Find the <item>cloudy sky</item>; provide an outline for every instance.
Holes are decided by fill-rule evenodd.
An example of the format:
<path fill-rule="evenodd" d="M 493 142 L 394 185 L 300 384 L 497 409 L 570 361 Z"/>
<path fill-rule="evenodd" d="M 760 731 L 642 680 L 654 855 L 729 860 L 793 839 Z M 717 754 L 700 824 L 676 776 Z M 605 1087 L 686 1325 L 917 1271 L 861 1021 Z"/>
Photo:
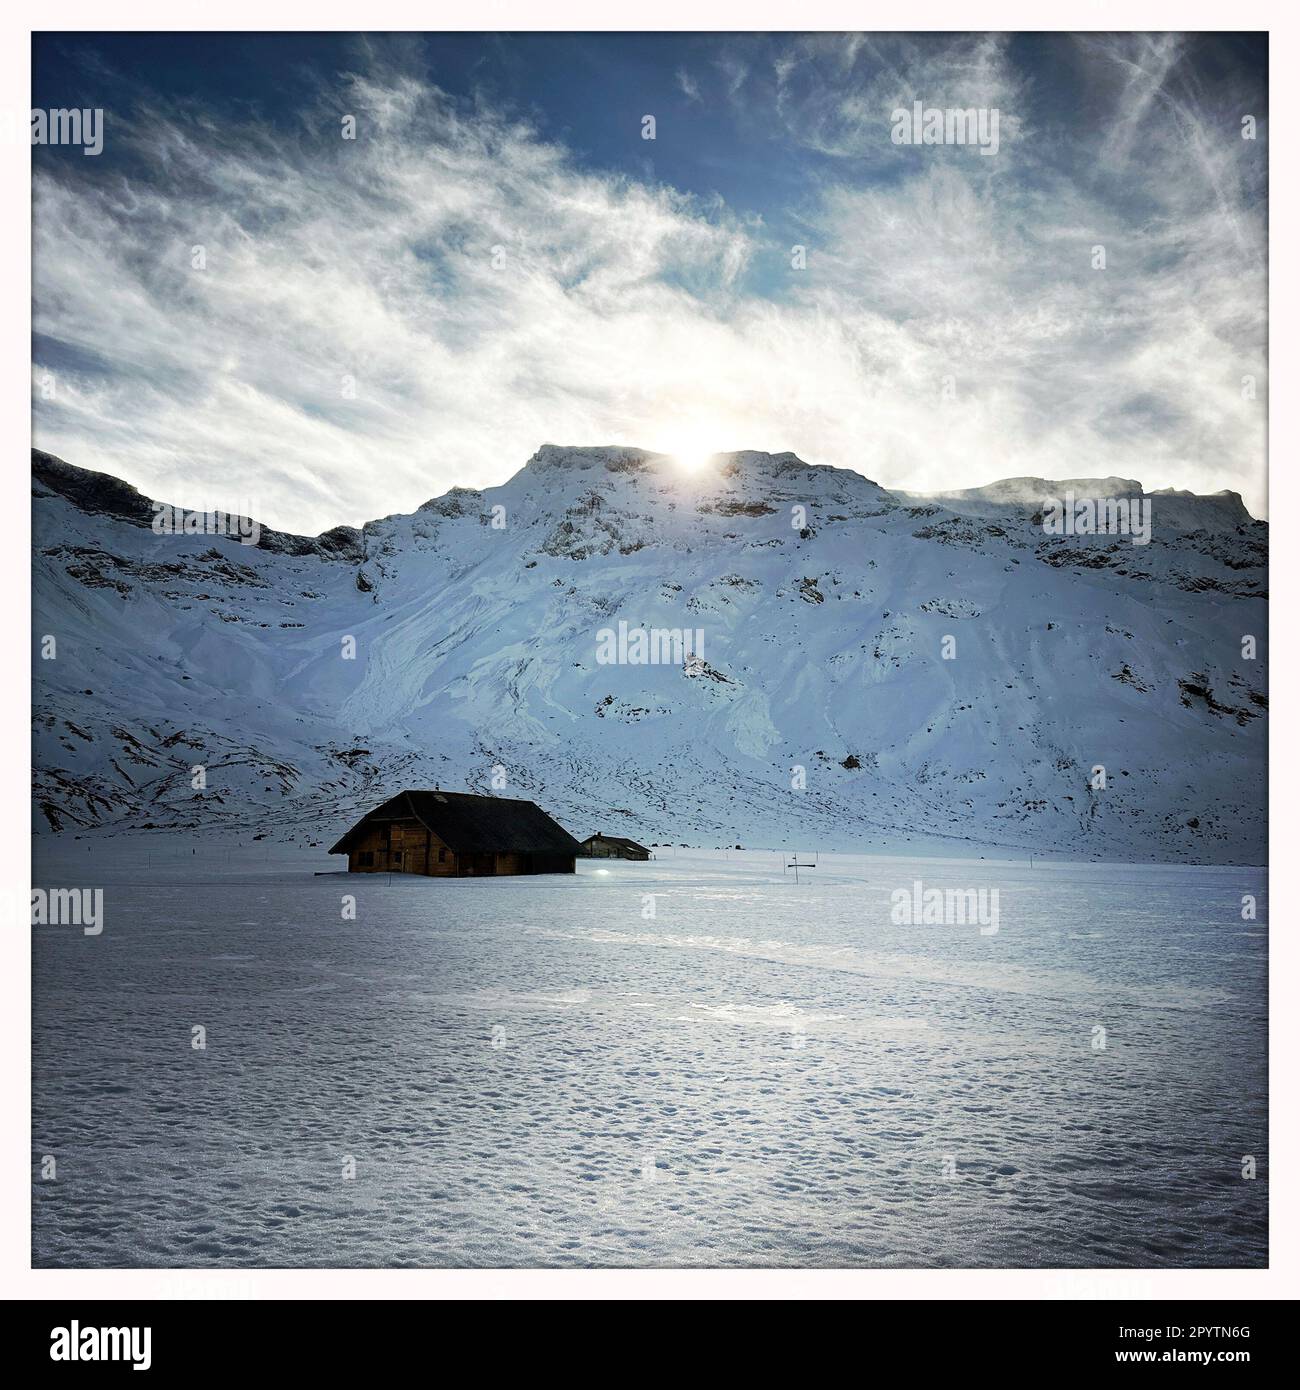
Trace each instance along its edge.
<path fill-rule="evenodd" d="M 263 522 L 304 533 L 413 508 L 450 487 L 504 482 L 540 444 L 627 444 L 668 451 L 792 450 L 808 461 L 850 467 L 887 486 L 923 490 L 976 486 L 1005 476 L 1130 476 L 1152 487 L 1240 490 L 1254 514 L 1265 515 L 1267 86 L 1265 41 L 1258 36 L 584 35 L 398 37 L 55 35 L 34 42 L 34 107 L 103 107 L 107 134 L 99 158 L 65 146 L 34 149 L 34 442 L 72 462 L 125 477 L 150 496 L 194 506 L 248 502 Z M 919 100 L 927 106 L 999 109 L 999 151 L 891 142 L 891 112 Z M 1258 139 L 1242 139 L 1242 117 L 1256 118 Z"/>

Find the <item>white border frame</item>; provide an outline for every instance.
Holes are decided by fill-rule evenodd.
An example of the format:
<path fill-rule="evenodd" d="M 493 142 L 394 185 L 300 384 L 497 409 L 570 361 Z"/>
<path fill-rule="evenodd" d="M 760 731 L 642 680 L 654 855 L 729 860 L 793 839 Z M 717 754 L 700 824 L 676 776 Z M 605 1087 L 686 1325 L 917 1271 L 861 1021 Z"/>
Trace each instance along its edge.
<path fill-rule="evenodd" d="M 8 1298 L 422 1299 L 426 1298 L 765 1299 L 1275 1299 L 1300 1297 L 1300 1226 L 1296 1203 L 1297 1108 L 1288 1098 L 1289 1071 L 1298 1059 L 1298 948 L 1289 912 L 1297 903 L 1295 857 L 1281 854 L 1271 877 L 1270 1032 L 1270 1270 L 842 1270 L 830 1271 L 624 1270 L 561 1271 L 351 1270 L 31 1270 L 30 1132 L 31 955 L 27 932 L 6 934 L 0 981 L 0 1172 L 0 1294 Z M 900 31 L 1228 31 L 1237 17 L 1243 30 L 1270 31 L 1270 89 L 1286 93 L 1298 78 L 1295 6 L 1268 1 L 1235 14 L 1208 0 L 1081 0 L 1054 6 L 1047 24 L 1041 0 L 995 0 L 974 6 L 954 0 L 929 0 L 923 24 L 886 7 L 834 0 L 808 0 L 792 27 L 790 7 L 775 0 L 658 0 L 651 13 L 585 0 L 482 0 L 474 7 L 402 0 L 374 0 L 359 21 L 351 7 L 270 0 L 226 0 L 216 24 L 187 22 L 186 12 L 162 0 L 120 0 L 110 17 L 92 0 L 63 0 L 56 24 L 35 32 L 136 30 L 465 31 Z M 26 634 L 30 609 L 30 501 L 25 450 L 30 447 L 30 149 L 0 144 L 3 209 L 0 249 L 5 267 L 0 335 L 0 415 L 7 443 L 2 516 L 16 529 L 0 549 L 0 591 Z M 1289 463 L 1297 442 L 1296 259 L 1298 194 L 1284 108 L 1270 103 L 1270 247 L 1270 377 L 1283 385 L 1269 400 L 1270 454 L 1284 461 L 1270 480 L 1270 525 L 1283 527 L 1297 486 Z M 30 877 L 30 643 L 24 635 L 18 669 L 0 688 L 0 885 L 12 889 Z M 1289 630 L 1297 596 L 1296 557 L 1284 546 L 1273 556 L 1270 652 L 1273 679 L 1271 755 L 1271 787 L 1286 788 L 1297 771 L 1295 708 L 1300 677 Z M 0 53 L 5 105 L 30 110 L 31 33 L 6 17 Z M 1281 847 L 1293 843 L 1299 821 L 1292 801 L 1270 796 L 1271 842 Z M 1278 162 L 1271 159 L 1272 131 L 1280 131 Z"/>

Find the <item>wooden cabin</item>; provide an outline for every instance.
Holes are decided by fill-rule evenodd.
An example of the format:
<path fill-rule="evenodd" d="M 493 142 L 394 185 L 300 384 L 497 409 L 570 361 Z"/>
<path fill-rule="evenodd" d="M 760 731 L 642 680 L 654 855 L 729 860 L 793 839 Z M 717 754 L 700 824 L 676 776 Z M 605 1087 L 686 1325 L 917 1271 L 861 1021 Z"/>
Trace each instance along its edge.
<path fill-rule="evenodd" d="M 330 854 L 347 854 L 349 873 L 406 873 L 434 876 L 477 876 L 574 872 L 579 843 L 533 801 L 440 791 L 414 790 L 397 795 L 367 814 L 330 849 Z"/>
<path fill-rule="evenodd" d="M 585 857 L 608 858 L 620 858 L 641 861 L 649 860 L 652 856 L 649 849 L 626 837 L 610 836 L 599 833 L 595 833 L 582 843 L 580 853 Z"/>

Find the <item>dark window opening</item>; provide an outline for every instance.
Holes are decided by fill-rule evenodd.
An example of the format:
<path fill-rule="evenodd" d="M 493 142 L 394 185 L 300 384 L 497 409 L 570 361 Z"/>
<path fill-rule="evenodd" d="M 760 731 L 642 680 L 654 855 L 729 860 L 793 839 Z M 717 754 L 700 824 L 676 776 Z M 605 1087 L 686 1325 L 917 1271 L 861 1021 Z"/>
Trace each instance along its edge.
<path fill-rule="evenodd" d="M 374 856 L 373 851 L 361 851 L 358 856 L 358 864 L 362 867 L 368 867 L 373 866 L 374 860 Z"/>

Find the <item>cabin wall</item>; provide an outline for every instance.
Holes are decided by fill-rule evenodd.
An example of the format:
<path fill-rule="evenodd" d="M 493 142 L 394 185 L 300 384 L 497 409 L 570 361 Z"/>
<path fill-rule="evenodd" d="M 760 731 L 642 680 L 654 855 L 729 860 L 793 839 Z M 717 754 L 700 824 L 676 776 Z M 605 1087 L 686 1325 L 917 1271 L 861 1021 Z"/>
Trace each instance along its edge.
<path fill-rule="evenodd" d="M 348 859 L 349 872 L 368 873 L 409 873 L 433 876 L 454 876 L 457 872 L 456 856 L 421 823 L 413 820 L 376 822 L 367 826 L 362 836 L 349 852 Z"/>
<path fill-rule="evenodd" d="M 523 872 L 536 873 L 576 873 L 576 856 L 572 854 L 535 854 L 526 857 L 530 860 L 530 867 Z"/>
<path fill-rule="evenodd" d="M 593 839 L 583 843 L 582 853 L 584 857 L 603 858 L 618 858 L 642 861 L 650 859 L 649 853 L 626 849 L 618 845 Z"/>
<path fill-rule="evenodd" d="M 576 873 L 576 855 L 570 854 L 523 853 L 497 853 L 495 873 L 505 875 L 522 875 L 544 873 Z"/>
<path fill-rule="evenodd" d="M 348 854 L 348 868 L 351 873 L 388 872 L 386 827 L 372 825 L 366 827 L 361 837 L 353 843 Z"/>
<path fill-rule="evenodd" d="M 352 873 L 407 873 L 431 876 L 486 876 L 576 872 L 575 856 L 571 854 L 541 854 L 517 852 L 492 852 L 456 854 L 435 834 L 413 817 L 367 823 L 348 853 L 348 871 Z"/>

